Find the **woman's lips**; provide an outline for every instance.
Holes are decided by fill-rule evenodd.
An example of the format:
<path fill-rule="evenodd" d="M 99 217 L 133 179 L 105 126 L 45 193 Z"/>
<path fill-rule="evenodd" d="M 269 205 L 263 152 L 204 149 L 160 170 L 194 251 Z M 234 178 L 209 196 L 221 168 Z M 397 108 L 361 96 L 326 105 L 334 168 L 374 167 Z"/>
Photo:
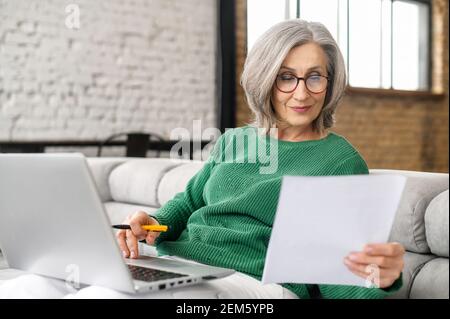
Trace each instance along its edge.
<path fill-rule="evenodd" d="M 295 107 L 289 107 L 294 111 L 300 113 L 306 112 L 312 107 L 310 106 L 297 106 Z"/>

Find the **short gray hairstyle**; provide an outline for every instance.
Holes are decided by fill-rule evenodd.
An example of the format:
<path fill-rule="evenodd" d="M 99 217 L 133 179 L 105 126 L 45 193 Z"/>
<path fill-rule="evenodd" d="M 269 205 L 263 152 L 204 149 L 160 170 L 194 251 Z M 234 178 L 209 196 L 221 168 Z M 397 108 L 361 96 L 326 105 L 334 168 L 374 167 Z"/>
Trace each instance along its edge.
<path fill-rule="evenodd" d="M 343 95 L 346 84 L 346 70 L 342 54 L 335 40 L 323 24 L 316 22 L 310 22 L 298 19 L 293 19 L 276 24 L 264 33 L 255 43 L 247 57 L 241 79 L 241 84 L 245 92 L 248 104 L 254 116 L 252 126 L 268 129 L 276 126 L 277 119 L 271 103 L 271 95 L 273 86 L 282 63 L 290 51 L 295 47 L 312 42 L 318 44 L 324 51 L 327 57 L 327 70 L 329 77 L 327 91 L 322 111 L 313 123 L 313 128 L 317 133 L 333 126 L 335 122 L 334 116 L 338 103 Z"/>

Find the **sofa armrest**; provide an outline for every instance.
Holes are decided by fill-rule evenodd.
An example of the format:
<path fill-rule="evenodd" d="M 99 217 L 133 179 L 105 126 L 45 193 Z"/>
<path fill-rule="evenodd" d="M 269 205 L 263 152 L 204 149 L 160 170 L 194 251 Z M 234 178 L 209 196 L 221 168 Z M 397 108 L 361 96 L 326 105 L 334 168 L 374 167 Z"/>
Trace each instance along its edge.
<path fill-rule="evenodd" d="M 446 190 L 433 199 L 426 210 L 425 215 L 425 225 L 427 241 L 432 253 L 438 256 L 449 258 L 449 190 Z"/>
<path fill-rule="evenodd" d="M 407 177 L 407 181 L 394 221 L 390 234 L 389 241 L 393 241 L 401 243 L 409 251 L 418 253 L 427 254 L 431 252 L 425 233 L 425 211 L 432 200 L 439 194 L 449 188 L 449 174 L 406 171 L 396 170 L 371 170 L 370 174 L 398 174 Z"/>

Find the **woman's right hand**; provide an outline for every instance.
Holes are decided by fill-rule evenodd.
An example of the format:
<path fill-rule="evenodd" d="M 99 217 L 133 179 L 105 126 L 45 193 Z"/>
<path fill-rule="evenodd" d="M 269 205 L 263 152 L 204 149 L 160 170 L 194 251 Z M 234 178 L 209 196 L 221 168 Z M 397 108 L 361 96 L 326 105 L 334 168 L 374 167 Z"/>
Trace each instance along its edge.
<path fill-rule="evenodd" d="M 138 242 L 145 239 L 146 243 L 152 246 L 160 233 L 158 232 L 146 231 L 141 228 L 142 225 L 159 225 L 158 221 L 154 218 L 150 217 L 146 212 L 140 211 L 135 213 L 128 216 L 122 224 L 129 224 L 132 229 L 123 230 L 119 230 L 116 234 L 119 246 L 122 251 L 123 256 L 127 258 L 129 257 L 133 259 L 138 258 L 139 254 L 138 247 Z"/>

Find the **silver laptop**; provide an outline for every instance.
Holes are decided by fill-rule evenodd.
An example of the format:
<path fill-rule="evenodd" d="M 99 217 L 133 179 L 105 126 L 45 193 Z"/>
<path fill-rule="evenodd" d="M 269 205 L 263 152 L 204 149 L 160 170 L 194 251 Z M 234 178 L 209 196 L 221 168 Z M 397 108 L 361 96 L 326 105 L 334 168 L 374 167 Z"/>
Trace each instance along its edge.
<path fill-rule="evenodd" d="M 0 247 L 10 267 L 45 276 L 67 280 L 75 273 L 81 284 L 102 286 L 126 292 L 142 292 L 155 291 L 189 285 L 230 275 L 234 270 L 160 257 L 143 256 L 135 260 L 123 258 L 85 158 L 82 154 L 0 154 Z"/>

